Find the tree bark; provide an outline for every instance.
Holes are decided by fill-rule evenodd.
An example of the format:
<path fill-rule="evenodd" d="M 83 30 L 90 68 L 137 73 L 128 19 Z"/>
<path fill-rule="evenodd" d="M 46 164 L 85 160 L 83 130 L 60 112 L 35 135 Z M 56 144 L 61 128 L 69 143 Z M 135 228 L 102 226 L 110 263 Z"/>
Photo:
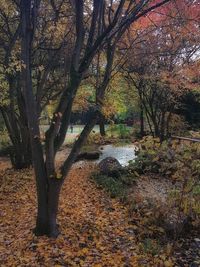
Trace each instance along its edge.
<path fill-rule="evenodd" d="M 59 200 L 60 192 L 62 184 L 63 183 L 56 178 L 55 178 L 49 183 L 48 198 L 48 212 L 49 230 L 49 236 L 53 237 L 57 237 L 59 233 L 57 222 L 57 217 Z"/>
<path fill-rule="evenodd" d="M 106 135 L 105 126 L 105 120 L 103 115 L 101 114 L 99 121 L 99 126 L 100 134 L 101 136 L 105 136 Z"/>
<path fill-rule="evenodd" d="M 57 216 L 59 200 L 60 192 L 62 184 L 62 180 L 57 179 L 56 177 L 52 177 L 46 185 L 45 190 L 46 199 L 39 197 L 42 195 L 40 194 L 39 193 L 38 204 L 38 214 L 36 223 L 36 227 L 34 231 L 37 236 L 47 235 L 47 236 L 55 238 L 58 236 L 59 232 L 57 222 Z"/>
<path fill-rule="evenodd" d="M 32 7 L 32 3 L 30 1 L 22 0 L 21 3 L 21 17 L 22 23 L 21 46 L 21 57 L 25 65 L 22 70 L 22 75 L 21 79 L 26 109 L 31 147 L 33 164 L 35 173 L 37 191 L 38 207 L 37 221 L 36 226 L 35 233 L 38 235 L 45 235 L 49 234 L 48 202 L 48 182 L 44 160 L 42 147 L 40 139 L 39 121 L 38 120 L 37 111 L 32 85 L 31 62 L 31 58 L 32 40 L 34 32 L 34 21 L 35 23 L 34 10 L 35 6 Z M 37 4 L 37 0 L 36 2 L 33 4 Z"/>
<path fill-rule="evenodd" d="M 141 102 L 140 107 L 140 136 L 143 137 L 145 135 L 144 130 L 144 115 L 143 106 Z"/>
<path fill-rule="evenodd" d="M 10 148 L 9 149 L 10 158 L 13 168 L 18 169 L 26 168 L 31 166 L 32 162 L 32 159 L 30 147 L 30 140 L 27 126 L 23 124 L 22 123 L 16 116 L 13 111 L 11 112 L 5 108 L 0 108 L 5 124 L 7 130 L 12 144 Z M 10 115 L 12 112 L 12 116 Z"/>

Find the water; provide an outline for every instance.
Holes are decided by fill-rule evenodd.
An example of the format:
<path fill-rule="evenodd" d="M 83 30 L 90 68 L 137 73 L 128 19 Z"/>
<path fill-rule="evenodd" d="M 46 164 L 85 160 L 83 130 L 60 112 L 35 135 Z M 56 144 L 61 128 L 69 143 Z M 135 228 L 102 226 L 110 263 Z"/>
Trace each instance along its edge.
<path fill-rule="evenodd" d="M 73 125 L 73 131 L 72 133 L 70 128 L 69 126 L 68 131 L 67 131 L 64 143 L 64 145 L 71 143 L 73 143 L 75 140 L 79 135 L 82 131 L 84 127 L 84 125 Z M 48 125 L 43 125 L 41 126 L 40 127 L 41 133 L 43 133 L 43 135 L 44 135 L 46 131 L 49 127 Z M 97 125 L 95 125 L 92 131 L 94 133 L 99 133 L 99 126 Z M 108 125 L 105 125 L 105 129 L 109 128 L 108 127 Z"/>
<path fill-rule="evenodd" d="M 130 160 L 131 160 L 135 159 L 136 155 L 135 154 L 135 146 L 132 145 L 122 146 L 105 145 L 100 147 L 104 149 L 100 151 L 102 152 L 102 153 L 98 161 L 99 162 L 103 159 L 107 157 L 113 157 L 117 159 L 120 163 L 123 166 L 127 166 Z"/>

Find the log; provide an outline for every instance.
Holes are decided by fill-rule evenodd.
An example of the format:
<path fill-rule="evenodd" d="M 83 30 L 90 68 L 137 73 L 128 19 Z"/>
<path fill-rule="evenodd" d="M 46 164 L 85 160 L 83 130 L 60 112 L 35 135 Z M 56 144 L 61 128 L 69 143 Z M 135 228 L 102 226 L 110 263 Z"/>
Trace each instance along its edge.
<path fill-rule="evenodd" d="M 95 160 L 99 159 L 101 152 L 97 151 L 94 151 L 90 152 L 83 152 L 78 155 L 75 161 L 76 162 L 82 160 Z"/>

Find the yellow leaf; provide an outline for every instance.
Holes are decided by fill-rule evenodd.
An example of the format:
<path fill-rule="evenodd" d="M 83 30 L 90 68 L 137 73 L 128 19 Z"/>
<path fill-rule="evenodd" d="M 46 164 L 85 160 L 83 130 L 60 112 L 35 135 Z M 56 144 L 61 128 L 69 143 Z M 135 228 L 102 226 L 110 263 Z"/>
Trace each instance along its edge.
<path fill-rule="evenodd" d="M 62 179 L 62 174 L 61 173 L 57 173 L 56 176 L 57 179 Z"/>
<path fill-rule="evenodd" d="M 83 248 L 81 252 L 84 254 L 87 254 L 88 252 L 88 248 Z"/>
<path fill-rule="evenodd" d="M 165 267 L 173 267 L 173 263 L 169 260 L 167 261 L 165 261 L 164 264 Z"/>

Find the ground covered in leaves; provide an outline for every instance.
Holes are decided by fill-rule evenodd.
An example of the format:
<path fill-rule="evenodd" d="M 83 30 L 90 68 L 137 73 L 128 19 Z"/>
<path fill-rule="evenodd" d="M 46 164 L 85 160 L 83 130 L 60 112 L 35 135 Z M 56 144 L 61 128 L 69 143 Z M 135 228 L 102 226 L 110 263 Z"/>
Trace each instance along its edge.
<path fill-rule="evenodd" d="M 33 174 L 32 170 L 23 170 L 17 172 L 11 169 L 2 170 L 0 176 L 0 266 L 32 266 L 45 266 L 49 267 L 70 266 L 119 267 L 124 266 L 163 266 L 167 267 L 174 266 L 190 266 L 183 263 L 178 263 L 176 256 L 171 254 L 171 246 L 168 252 L 164 251 L 148 241 L 144 234 L 143 214 L 135 213 L 134 216 L 130 216 L 130 210 L 116 200 L 109 198 L 108 194 L 97 187 L 95 183 L 89 178 L 94 166 L 88 164 L 86 165 L 76 165 L 71 171 L 63 187 L 60 203 L 58 222 L 60 225 L 61 234 L 56 240 L 43 237 L 35 237 L 32 231 L 35 223 L 36 209 L 36 195 Z M 145 242 L 140 241 L 142 235 Z M 147 217 L 152 215 L 147 213 Z"/>

